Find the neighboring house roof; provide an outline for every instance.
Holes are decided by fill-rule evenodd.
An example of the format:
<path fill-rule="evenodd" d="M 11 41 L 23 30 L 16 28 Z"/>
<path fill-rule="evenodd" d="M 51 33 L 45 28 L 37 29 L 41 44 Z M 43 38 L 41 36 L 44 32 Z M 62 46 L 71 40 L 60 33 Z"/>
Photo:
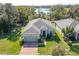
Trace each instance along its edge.
<path fill-rule="evenodd" d="M 39 32 L 40 34 L 40 29 L 43 28 L 43 29 L 46 28 L 44 29 L 48 28 L 46 26 L 53 28 L 51 27 L 53 27 L 51 22 L 47 20 L 39 18 L 37 19 L 36 19 L 29 21 L 29 24 L 28 22 L 27 27 L 26 25 L 22 33 L 26 33 L 24 32 L 29 33 L 34 33 L 36 30 L 38 34 Z M 33 31 L 33 29 L 34 29 L 34 30 Z"/>
<path fill-rule="evenodd" d="M 79 23 L 77 20 L 73 20 L 75 21 L 71 23 L 70 26 L 71 28 L 75 28 Z"/>
<path fill-rule="evenodd" d="M 70 18 L 68 19 L 62 19 L 54 22 L 58 25 L 56 26 L 59 26 L 60 29 L 67 28 L 65 27 L 70 26 L 71 23 L 74 22 L 74 19 Z"/>
<path fill-rule="evenodd" d="M 75 33 L 76 32 L 79 31 L 79 21 L 75 20 L 71 18 L 67 19 L 64 19 L 56 21 L 55 22 L 60 29 L 62 29 L 68 27 L 74 28 Z"/>

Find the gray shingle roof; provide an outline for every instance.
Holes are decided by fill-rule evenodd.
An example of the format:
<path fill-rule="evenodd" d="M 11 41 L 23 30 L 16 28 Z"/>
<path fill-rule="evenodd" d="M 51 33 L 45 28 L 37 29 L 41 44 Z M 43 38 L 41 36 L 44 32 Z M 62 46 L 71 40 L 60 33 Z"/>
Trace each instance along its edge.
<path fill-rule="evenodd" d="M 54 22 L 58 25 L 56 26 L 59 26 L 60 30 L 61 29 L 68 27 L 74 28 L 74 30 L 76 33 L 79 29 L 79 21 L 75 20 L 71 18 L 68 19 L 64 19 L 57 21 Z"/>
<path fill-rule="evenodd" d="M 66 26 L 70 26 L 70 24 L 74 22 L 74 19 L 70 18 L 68 19 L 64 19 L 56 21 L 54 22 L 62 29 L 68 27 Z"/>
<path fill-rule="evenodd" d="M 75 21 L 71 23 L 70 26 L 70 27 L 75 28 L 79 23 L 77 20 L 73 20 Z"/>
<path fill-rule="evenodd" d="M 40 34 L 40 30 L 35 26 L 34 25 L 32 26 L 25 31 L 24 33 L 29 34 L 37 34 L 35 33 Z"/>
<path fill-rule="evenodd" d="M 23 31 L 24 34 L 25 31 L 31 31 L 28 33 L 31 33 L 35 30 L 32 30 L 30 30 L 32 31 L 28 30 L 33 28 L 37 30 L 36 31 L 40 32 L 40 30 L 43 25 L 47 25 L 47 26 L 52 28 L 53 27 L 51 22 L 47 20 L 39 18 L 37 19 L 36 19 L 29 21 L 29 24 L 28 22 L 27 27 L 26 25 Z M 37 23 L 37 24 L 36 25 L 36 23 Z M 38 25 L 38 23 L 39 23 L 39 24 Z M 39 28 L 39 26 L 40 26 L 40 27 Z M 44 26 L 44 28 L 45 28 L 45 27 Z"/>

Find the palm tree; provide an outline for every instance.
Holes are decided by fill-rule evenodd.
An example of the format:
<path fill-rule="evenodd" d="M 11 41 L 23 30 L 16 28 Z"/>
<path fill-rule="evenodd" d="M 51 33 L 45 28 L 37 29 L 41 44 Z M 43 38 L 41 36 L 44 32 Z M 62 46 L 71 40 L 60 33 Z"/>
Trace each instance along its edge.
<path fill-rule="evenodd" d="M 72 40 L 75 40 L 75 37 L 74 28 L 68 27 L 64 28 L 63 27 L 62 31 L 64 34 L 65 38 L 68 38 Z"/>

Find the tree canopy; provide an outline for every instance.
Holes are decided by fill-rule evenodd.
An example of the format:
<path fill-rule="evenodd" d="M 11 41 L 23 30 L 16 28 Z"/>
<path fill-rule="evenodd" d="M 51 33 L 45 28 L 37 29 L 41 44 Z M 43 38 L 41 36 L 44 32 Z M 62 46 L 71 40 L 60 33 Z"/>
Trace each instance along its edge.
<path fill-rule="evenodd" d="M 34 7 L 22 6 L 16 6 L 16 8 L 19 13 L 20 21 L 19 21 L 22 25 L 26 25 L 28 22 L 30 20 L 35 18 L 35 8 Z"/>

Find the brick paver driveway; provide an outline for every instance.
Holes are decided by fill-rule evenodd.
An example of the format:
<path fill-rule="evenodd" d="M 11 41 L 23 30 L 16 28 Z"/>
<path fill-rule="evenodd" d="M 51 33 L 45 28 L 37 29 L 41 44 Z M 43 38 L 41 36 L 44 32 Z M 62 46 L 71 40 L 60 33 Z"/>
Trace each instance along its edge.
<path fill-rule="evenodd" d="M 21 49 L 20 54 L 21 55 L 37 55 L 38 53 L 38 43 L 24 43 L 24 44 Z"/>

